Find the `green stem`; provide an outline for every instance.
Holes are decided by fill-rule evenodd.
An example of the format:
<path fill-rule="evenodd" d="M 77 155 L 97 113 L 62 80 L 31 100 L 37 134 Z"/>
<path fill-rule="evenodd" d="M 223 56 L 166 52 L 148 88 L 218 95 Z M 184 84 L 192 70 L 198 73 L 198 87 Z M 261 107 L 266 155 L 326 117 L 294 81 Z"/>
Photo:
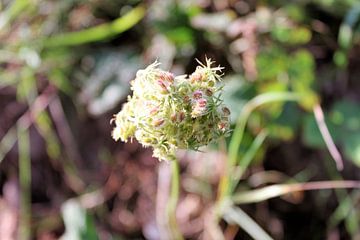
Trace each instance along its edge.
<path fill-rule="evenodd" d="M 289 92 L 282 93 L 267 93 L 259 95 L 248 102 L 243 108 L 233 133 L 229 146 L 229 153 L 227 166 L 228 176 L 232 176 L 230 172 L 237 163 L 237 159 L 238 153 L 242 140 L 245 130 L 247 122 L 252 112 L 257 108 L 264 104 L 272 102 L 287 101 L 297 101 L 301 100 L 301 96 L 297 94 Z M 228 180 L 227 182 L 228 184 L 225 195 L 229 195 L 231 191 L 232 187 L 232 181 Z"/>
<path fill-rule="evenodd" d="M 183 238 L 177 224 L 176 217 L 176 207 L 178 202 L 180 189 L 180 173 L 179 164 L 177 160 L 173 160 L 175 161 L 171 161 L 171 172 L 172 170 L 171 188 L 170 197 L 167 206 L 168 219 L 169 227 L 170 228 L 173 239 L 178 240 L 182 240 Z"/>
<path fill-rule="evenodd" d="M 110 38 L 115 36 L 129 29 L 138 23 L 145 16 L 146 10 L 145 5 L 139 5 L 131 10 L 123 16 L 117 19 L 110 23 L 106 23 L 87 29 L 82 30 L 76 32 L 64 33 L 47 38 L 42 39 L 44 46 L 48 48 L 54 47 L 73 46 L 79 45 L 87 43 L 94 42 Z"/>
<path fill-rule="evenodd" d="M 24 240 L 32 238 L 31 237 L 30 223 L 31 217 L 31 169 L 30 148 L 29 135 L 28 131 L 21 126 L 18 126 L 18 141 L 19 163 L 19 172 L 20 190 L 21 194 L 20 199 L 20 212 L 19 235 L 19 239 Z"/>

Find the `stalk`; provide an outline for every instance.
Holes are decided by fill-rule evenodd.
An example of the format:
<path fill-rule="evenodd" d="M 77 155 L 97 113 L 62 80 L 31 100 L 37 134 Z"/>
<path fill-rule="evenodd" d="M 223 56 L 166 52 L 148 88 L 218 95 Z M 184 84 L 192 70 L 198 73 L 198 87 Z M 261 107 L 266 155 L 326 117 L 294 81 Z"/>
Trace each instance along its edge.
<path fill-rule="evenodd" d="M 171 169 L 172 173 L 171 182 L 171 188 L 170 197 L 168 201 L 167 208 L 168 222 L 170 231 L 172 235 L 172 239 L 178 240 L 182 240 L 183 238 L 179 229 L 178 226 L 176 219 L 176 209 L 179 197 L 180 187 L 180 171 L 179 164 L 178 160 L 174 160 L 172 161 L 171 162 Z"/>

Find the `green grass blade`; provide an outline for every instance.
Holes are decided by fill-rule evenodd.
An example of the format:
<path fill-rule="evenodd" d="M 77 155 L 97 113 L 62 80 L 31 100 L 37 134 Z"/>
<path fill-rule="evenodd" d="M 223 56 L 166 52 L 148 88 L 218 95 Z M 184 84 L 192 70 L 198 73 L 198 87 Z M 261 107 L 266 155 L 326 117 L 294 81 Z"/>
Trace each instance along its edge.
<path fill-rule="evenodd" d="M 281 196 L 287 194 L 295 192 L 311 190 L 329 189 L 342 188 L 360 188 L 360 181 L 319 181 L 317 182 L 298 183 L 286 184 L 277 184 L 269 186 L 254 190 L 241 192 L 233 195 L 232 199 L 236 204 L 255 203 L 267 200 L 273 198 Z"/>
<path fill-rule="evenodd" d="M 256 137 L 247 151 L 239 163 L 239 165 L 237 168 L 232 185 L 233 190 L 234 189 L 244 173 L 247 169 L 254 158 L 256 154 L 260 148 L 268 134 L 265 130 L 262 130 Z"/>
<path fill-rule="evenodd" d="M 31 231 L 30 227 L 31 219 L 31 169 L 30 148 L 30 144 L 29 133 L 26 126 L 25 128 L 20 122 L 17 129 L 18 131 L 18 141 L 19 163 L 19 174 L 20 190 L 21 194 L 20 199 L 20 210 L 19 235 L 19 239 L 31 239 Z"/>
<path fill-rule="evenodd" d="M 251 113 L 258 107 L 267 103 L 282 101 L 298 101 L 302 98 L 301 95 L 289 92 L 280 92 L 276 93 L 267 93 L 259 95 L 248 102 L 243 108 L 233 133 L 229 146 L 229 160 L 230 166 L 236 165 L 238 151 L 242 140 L 246 125 L 248 119 Z"/>
<path fill-rule="evenodd" d="M 21 13 L 27 8 L 30 3 L 29 0 L 15 0 L 0 16 L 0 30 L 4 28 L 5 26 L 9 24 Z"/>
<path fill-rule="evenodd" d="M 254 239 L 257 240 L 269 240 L 274 239 L 266 233 L 251 217 L 247 215 L 244 211 L 237 207 L 231 207 L 226 209 L 223 216 L 226 221 L 230 223 L 234 223 L 238 225 Z"/>
<path fill-rule="evenodd" d="M 43 47 L 53 47 L 74 46 L 83 44 L 107 39 L 117 35 L 129 29 L 139 22 L 145 15 L 145 8 L 142 4 L 127 13 L 123 16 L 117 19 L 110 23 L 103 24 L 87 29 L 75 32 L 65 33 L 53 36 L 49 38 L 43 40 Z"/>

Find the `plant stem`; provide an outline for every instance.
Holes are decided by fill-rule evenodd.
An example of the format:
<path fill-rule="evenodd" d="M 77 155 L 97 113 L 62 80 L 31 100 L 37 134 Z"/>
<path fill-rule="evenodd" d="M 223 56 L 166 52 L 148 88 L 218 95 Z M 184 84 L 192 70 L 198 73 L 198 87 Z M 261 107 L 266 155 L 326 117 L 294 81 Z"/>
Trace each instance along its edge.
<path fill-rule="evenodd" d="M 26 128 L 19 124 L 18 129 L 18 141 L 19 163 L 19 174 L 20 190 L 21 194 L 20 199 L 20 211 L 19 234 L 19 239 L 22 240 L 30 239 L 31 237 L 30 223 L 31 217 L 31 167 L 30 150 L 29 133 Z"/>
<path fill-rule="evenodd" d="M 220 203 L 225 198 L 230 196 L 234 185 L 232 176 L 232 172 L 234 168 L 238 163 L 238 153 L 242 140 L 245 130 L 247 122 L 252 112 L 258 107 L 267 103 L 283 101 L 298 101 L 302 99 L 302 96 L 298 94 L 290 92 L 285 92 L 281 93 L 267 93 L 259 95 L 254 98 L 248 102 L 243 108 L 237 121 L 229 146 L 229 150 L 227 164 L 224 175 L 220 181 L 219 189 L 218 194 L 218 202 Z"/>
<path fill-rule="evenodd" d="M 178 202 L 180 189 L 180 172 L 178 160 L 173 160 L 175 161 L 171 161 L 171 169 L 172 173 L 171 184 L 171 188 L 170 197 L 168 201 L 167 208 L 168 222 L 170 230 L 172 235 L 172 239 L 178 240 L 182 240 L 183 238 L 177 224 L 176 217 L 176 207 Z"/>

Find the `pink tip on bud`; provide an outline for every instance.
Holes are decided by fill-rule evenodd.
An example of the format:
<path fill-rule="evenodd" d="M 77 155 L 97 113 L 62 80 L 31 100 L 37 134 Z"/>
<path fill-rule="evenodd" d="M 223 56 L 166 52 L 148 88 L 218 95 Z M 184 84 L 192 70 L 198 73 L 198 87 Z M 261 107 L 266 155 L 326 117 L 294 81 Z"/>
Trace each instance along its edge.
<path fill-rule="evenodd" d="M 229 124 L 225 122 L 222 122 L 218 123 L 218 126 L 219 130 L 223 131 L 223 133 L 226 129 L 228 125 Z"/>
<path fill-rule="evenodd" d="M 157 127 L 161 126 L 164 122 L 164 119 L 157 119 L 153 121 L 153 125 L 156 127 Z"/>
<path fill-rule="evenodd" d="M 195 73 L 191 74 L 190 78 L 191 82 L 197 82 L 202 81 L 203 77 L 203 74 L 199 72 L 193 72 Z"/>
<path fill-rule="evenodd" d="M 179 121 L 182 122 L 185 118 L 185 113 L 181 111 L 179 114 Z"/>
<path fill-rule="evenodd" d="M 193 94 L 193 98 L 197 100 L 201 98 L 202 98 L 203 94 L 202 91 L 198 90 L 196 90 Z"/>
<path fill-rule="evenodd" d="M 170 117 L 170 118 L 172 122 L 176 122 L 177 118 L 177 114 L 175 113 L 173 113 Z"/>
<path fill-rule="evenodd" d="M 158 76 L 159 79 L 167 82 L 172 83 L 174 82 L 174 75 L 172 73 L 168 72 L 161 72 Z"/>
<path fill-rule="evenodd" d="M 183 100 L 184 100 L 185 103 L 188 103 L 190 101 L 190 97 L 188 96 L 184 96 Z"/>
<path fill-rule="evenodd" d="M 230 111 L 227 107 L 223 107 L 222 110 L 224 114 L 224 116 L 229 116 L 230 115 Z"/>
<path fill-rule="evenodd" d="M 167 86 L 166 85 L 163 80 L 159 80 L 161 79 L 157 80 L 157 83 L 161 88 L 164 92 L 168 92 Z"/>
<path fill-rule="evenodd" d="M 159 110 L 159 108 L 157 107 L 155 107 L 150 110 L 150 115 L 155 115 Z"/>
<path fill-rule="evenodd" d="M 197 102 L 197 105 L 202 108 L 206 107 L 207 103 L 207 100 L 202 98 L 203 99 L 199 99 Z"/>
<path fill-rule="evenodd" d="M 212 90 L 208 89 L 206 89 L 205 94 L 208 96 L 212 96 L 213 94 Z"/>

